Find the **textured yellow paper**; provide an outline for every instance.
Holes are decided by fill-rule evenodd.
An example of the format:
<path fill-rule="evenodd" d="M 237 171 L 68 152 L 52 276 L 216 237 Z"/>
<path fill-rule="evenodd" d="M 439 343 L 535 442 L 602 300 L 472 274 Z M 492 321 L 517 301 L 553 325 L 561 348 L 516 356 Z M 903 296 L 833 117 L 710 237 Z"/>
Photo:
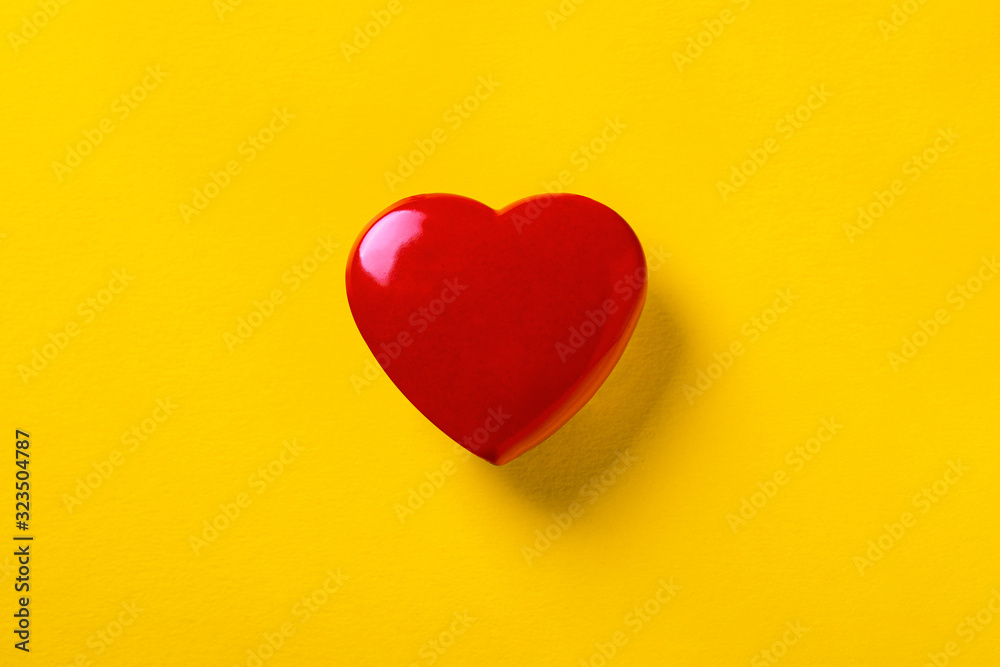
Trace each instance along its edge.
<path fill-rule="evenodd" d="M 3 149 L 0 164 L 0 369 L 0 664 L 89 665 L 880 665 L 993 665 L 1000 658 L 1000 525 L 1000 384 L 997 183 L 1000 6 L 991 1 L 766 2 L 762 0 L 675 2 L 353 2 L 6 0 L 0 10 Z M 463 456 L 376 369 L 347 309 L 343 281 L 346 251 L 369 218 L 399 198 L 420 192 L 455 192 L 498 207 L 550 188 L 600 199 L 632 223 L 653 267 L 645 312 L 620 364 L 591 402 L 551 440 L 502 469 Z M 14 429 L 31 433 L 31 652 L 14 650 Z"/>

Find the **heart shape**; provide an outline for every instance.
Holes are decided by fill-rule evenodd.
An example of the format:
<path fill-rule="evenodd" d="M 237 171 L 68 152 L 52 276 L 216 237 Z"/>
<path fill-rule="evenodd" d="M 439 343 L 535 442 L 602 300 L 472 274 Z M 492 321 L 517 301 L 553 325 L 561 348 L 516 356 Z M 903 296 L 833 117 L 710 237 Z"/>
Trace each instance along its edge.
<path fill-rule="evenodd" d="M 498 211 L 472 199 L 445 193 L 406 198 L 382 212 L 363 229 L 349 254 L 346 279 L 348 301 L 360 333 L 390 379 L 421 413 L 451 438 L 485 460 L 501 466 L 544 440 L 557 430 L 591 398 L 617 363 L 639 318 L 646 292 L 646 264 L 640 242 L 625 220 L 608 207 L 583 196 L 567 194 L 541 195 L 524 199 Z"/>

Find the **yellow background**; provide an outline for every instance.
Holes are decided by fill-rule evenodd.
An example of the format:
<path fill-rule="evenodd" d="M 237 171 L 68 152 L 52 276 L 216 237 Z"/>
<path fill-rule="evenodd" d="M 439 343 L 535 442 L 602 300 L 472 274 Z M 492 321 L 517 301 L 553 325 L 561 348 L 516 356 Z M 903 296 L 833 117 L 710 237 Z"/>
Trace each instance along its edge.
<path fill-rule="evenodd" d="M 1000 583 L 998 491 L 1000 279 L 988 282 L 961 310 L 948 295 L 1000 249 L 997 200 L 998 4 L 986 0 L 910 2 L 892 31 L 893 1 L 562 3 L 555 0 L 484 3 L 401 0 L 387 25 L 349 60 L 343 49 L 388 3 L 235 1 L 228 9 L 208 0 L 160 3 L 72 0 L 48 18 L 35 0 L 7 0 L 0 11 L 2 84 L 0 420 L 9 436 L 1 474 L 12 481 L 15 427 L 32 435 L 32 636 L 30 657 L 12 649 L 12 547 L 0 549 L 0 665 L 242 665 L 285 622 L 295 631 L 264 665 L 529 665 L 602 664 L 596 646 L 625 634 L 609 665 L 774 665 L 760 651 L 782 652 L 781 665 L 920 665 L 955 641 L 954 665 L 994 665 L 1000 656 L 1000 619 L 966 641 L 959 624 L 985 606 Z M 628 219 L 648 251 L 670 254 L 651 276 L 646 309 L 620 364 L 593 400 L 551 440 L 502 469 L 463 457 L 382 375 L 359 386 L 371 355 L 353 324 L 344 293 L 345 254 L 369 218 L 401 197 L 422 192 L 459 192 L 497 208 L 542 190 L 567 170 L 570 190 L 600 200 Z M 771 137 L 780 148 L 724 202 L 717 183 Z M 384 175 L 439 127 L 447 138 L 392 191 Z M 889 358 L 941 308 L 949 318 L 911 360 L 894 370 Z M 844 426 L 800 471 L 785 456 L 815 435 L 825 417 Z M 845 228 L 898 178 L 906 190 L 859 236 Z M 745 351 L 702 394 L 686 400 L 688 386 L 736 341 Z M 730 516 L 779 470 L 788 480 L 737 531 Z M 231 160 L 240 171 L 189 221 L 180 210 Z M 269 123 L 276 108 L 295 116 L 251 162 L 239 147 Z M 917 522 L 868 568 L 856 563 L 905 511 Z M 586 510 L 529 564 L 525 552 L 571 503 Z M 679 590 L 637 633 L 626 617 L 672 579 Z M 948 127 L 957 137 L 916 182 L 903 170 Z M 239 345 L 225 339 L 276 289 L 284 301 Z M 67 174 L 52 166 L 108 119 L 114 129 Z M 945 475 L 951 460 L 969 468 L 926 513 L 913 498 Z M 619 449 L 637 459 L 591 503 L 581 488 L 610 468 Z M 295 605 L 322 587 L 329 571 L 349 578 L 304 622 Z M 252 502 L 198 550 L 191 540 L 243 493 Z M 749 335 L 779 289 L 799 297 L 757 340 Z M 808 100 L 814 86 L 831 94 L 791 136 L 778 123 Z M 442 467 L 453 473 L 401 522 L 397 507 Z M 481 76 L 498 84 L 456 128 L 444 115 L 475 92 Z M 602 154 L 582 163 L 579 148 L 599 136 L 609 118 L 627 126 Z M 261 492 L 258 474 L 294 438 L 302 450 Z M 318 238 L 339 245 L 296 289 L 289 273 L 317 252 Z M 80 328 L 35 376 L 22 372 L 70 323 Z M 148 67 L 164 72 L 123 119 L 120 98 L 142 84 Z M 67 501 L 111 456 L 113 472 L 77 504 Z M 121 435 L 145 422 L 156 429 L 133 452 Z M 457 612 L 476 619 L 452 644 L 448 633 Z M 119 294 L 101 293 L 122 268 L 133 278 Z M 0 524 L 13 535 L 13 492 L 7 490 Z M 159 398 L 178 406 L 164 422 L 151 422 Z M 131 601 L 142 610 L 123 628 L 114 625 Z M 111 301 L 88 320 L 87 298 Z"/>

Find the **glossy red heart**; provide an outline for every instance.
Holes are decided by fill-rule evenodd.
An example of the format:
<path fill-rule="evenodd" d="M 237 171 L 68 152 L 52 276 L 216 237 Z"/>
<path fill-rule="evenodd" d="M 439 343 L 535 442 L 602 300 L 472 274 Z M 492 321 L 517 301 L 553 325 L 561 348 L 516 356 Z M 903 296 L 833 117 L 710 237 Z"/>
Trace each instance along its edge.
<path fill-rule="evenodd" d="M 386 209 L 363 230 L 348 256 L 347 297 L 359 331 L 390 379 L 422 414 L 458 443 L 491 463 L 504 464 L 548 438 L 590 399 L 617 363 L 639 318 L 646 292 L 646 265 L 640 242 L 625 220 L 609 208 L 584 196 L 562 194 L 531 197 L 496 211 L 473 199 L 436 193 L 407 198 Z"/>

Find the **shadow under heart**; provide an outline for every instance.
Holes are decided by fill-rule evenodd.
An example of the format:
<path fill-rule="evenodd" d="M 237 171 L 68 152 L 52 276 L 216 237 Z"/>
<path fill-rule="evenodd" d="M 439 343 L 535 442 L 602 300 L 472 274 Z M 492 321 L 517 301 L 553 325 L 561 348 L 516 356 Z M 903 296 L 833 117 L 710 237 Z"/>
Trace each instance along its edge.
<path fill-rule="evenodd" d="M 668 392 L 670 385 L 677 382 L 676 377 L 685 349 L 683 333 L 677 318 L 664 297 L 651 283 L 640 319 L 622 358 L 592 399 L 558 431 L 538 446 L 496 471 L 508 482 L 529 499 L 551 512 L 565 512 L 571 502 L 585 503 L 594 496 L 582 487 L 592 481 L 606 493 L 616 483 L 604 484 L 613 477 L 609 473 L 600 481 L 601 475 L 607 472 L 627 448 L 632 458 L 643 454 L 637 447 L 648 447 L 651 443 L 638 437 L 655 410 L 665 409 L 664 400 L 667 395 L 680 397 L 680 391 Z"/>

